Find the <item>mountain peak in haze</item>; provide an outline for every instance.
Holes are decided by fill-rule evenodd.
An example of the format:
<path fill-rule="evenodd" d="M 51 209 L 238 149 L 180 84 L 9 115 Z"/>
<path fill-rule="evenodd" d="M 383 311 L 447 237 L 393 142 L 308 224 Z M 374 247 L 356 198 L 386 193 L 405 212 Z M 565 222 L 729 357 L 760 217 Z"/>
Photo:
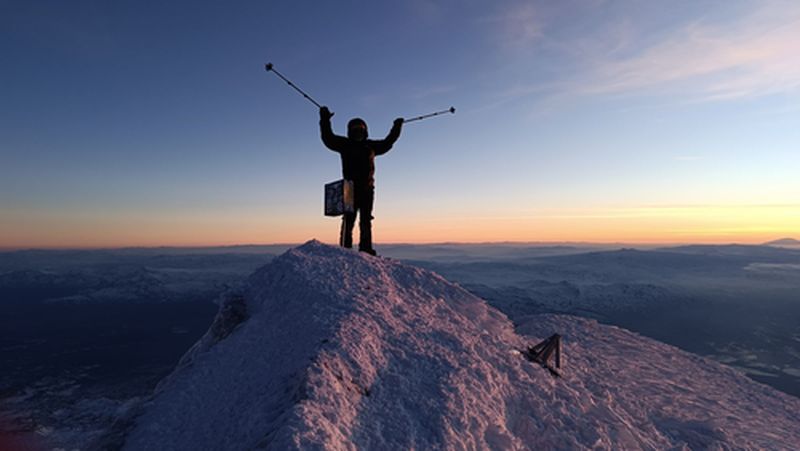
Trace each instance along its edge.
<path fill-rule="evenodd" d="M 763 243 L 766 245 L 787 246 L 785 245 L 794 246 L 800 246 L 800 240 L 795 239 L 786 237 L 787 238 L 783 238 Z"/>
<path fill-rule="evenodd" d="M 799 400 L 752 381 L 735 370 L 632 333 L 582 318 L 554 315 L 535 315 L 516 328 L 500 311 L 434 273 L 387 259 L 377 258 L 311 241 L 276 258 L 251 276 L 239 294 L 227 296 L 211 328 L 186 355 L 134 417 L 120 420 L 113 441 L 125 449 L 224 450 L 283 449 L 572 449 L 791 448 L 800 442 L 798 425 Z M 524 359 L 518 351 L 556 332 L 563 336 L 565 365 L 562 378 L 554 378 L 543 368 Z"/>

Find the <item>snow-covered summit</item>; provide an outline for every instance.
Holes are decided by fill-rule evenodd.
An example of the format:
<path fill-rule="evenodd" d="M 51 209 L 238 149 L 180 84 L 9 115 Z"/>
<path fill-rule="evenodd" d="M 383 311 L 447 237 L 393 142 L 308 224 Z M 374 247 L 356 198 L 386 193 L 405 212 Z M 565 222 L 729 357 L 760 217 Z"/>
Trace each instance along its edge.
<path fill-rule="evenodd" d="M 113 440 L 128 450 L 167 449 L 173 450 L 330 449 L 669 449 L 707 448 L 718 449 L 792 449 L 800 440 L 800 400 L 752 381 L 732 369 L 614 327 L 579 318 L 552 315 L 532 317 L 516 330 L 504 315 L 480 299 L 433 273 L 386 259 L 372 257 L 313 241 L 287 252 L 253 274 L 239 294 L 228 296 L 210 330 L 187 354 L 135 417 L 119 423 Z M 565 360 L 564 377 L 558 379 L 515 352 L 556 332 L 563 336 Z"/>

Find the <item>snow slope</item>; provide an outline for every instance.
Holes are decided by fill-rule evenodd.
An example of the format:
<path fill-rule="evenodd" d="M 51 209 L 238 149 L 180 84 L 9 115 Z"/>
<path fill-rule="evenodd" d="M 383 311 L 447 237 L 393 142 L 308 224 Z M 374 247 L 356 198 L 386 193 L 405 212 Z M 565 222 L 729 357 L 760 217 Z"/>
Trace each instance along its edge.
<path fill-rule="evenodd" d="M 121 418 L 103 446 L 119 446 L 126 450 L 382 449 L 793 449 L 800 441 L 800 400 L 754 382 L 732 369 L 621 329 L 574 317 L 551 315 L 530 316 L 516 331 L 508 319 L 482 300 L 433 273 L 390 260 L 371 257 L 312 241 L 279 257 L 252 275 L 239 295 L 229 295 L 208 333 L 191 349 L 134 418 Z M 564 336 L 565 376 L 558 380 L 514 351 L 557 332 Z"/>

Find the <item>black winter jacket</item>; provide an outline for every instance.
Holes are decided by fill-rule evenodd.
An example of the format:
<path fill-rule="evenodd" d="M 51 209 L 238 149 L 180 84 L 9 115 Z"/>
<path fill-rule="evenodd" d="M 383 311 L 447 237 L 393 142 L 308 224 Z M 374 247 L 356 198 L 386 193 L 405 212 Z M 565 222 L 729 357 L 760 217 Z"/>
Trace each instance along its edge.
<path fill-rule="evenodd" d="M 374 186 L 374 156 L 382 155 L 390 150 L 400 134 L 400 125 L 394 125 L 384 140 L 372 140 L 356 141 L 333 133 L 330 120 L 322 119 L 320 123 L 321 137 L 325 146 L 341 155 L 343 177 L 348 180 L 352 180 L 355 184 Z"/>

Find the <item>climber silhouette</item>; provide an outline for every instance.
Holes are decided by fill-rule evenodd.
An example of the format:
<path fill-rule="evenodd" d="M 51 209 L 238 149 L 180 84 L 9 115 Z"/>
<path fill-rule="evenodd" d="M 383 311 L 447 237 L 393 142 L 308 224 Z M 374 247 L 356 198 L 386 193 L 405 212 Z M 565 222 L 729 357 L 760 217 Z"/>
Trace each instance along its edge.
<path fill-rule="evenodd" d="M 376 156 L 387 153 L 399 137 L 403 122 L 402 118 L 395 119 L 388 135 L 382 140 L 372 140 L 368 139 L 367 125 L 363 119 L 355 118 L 349 121 L 348 125 L 347 138 L 333 134 L 330 118 L 334 115 L 325 105 L 319 109 L 321 138 L 326 147 L 340 154 L 342 165 L 343 179 L 353 181 L 355 210 L 351 213 L 344 213 L 340 233 L 340 245 L 346 248 L 352 248 L 352 235 L 357 213 L 359 217 L 359 229 L 360 233 L 359 250 L 376 256 L 372 243 L 371 219 L 374 201 L 374 160 Z"/>

